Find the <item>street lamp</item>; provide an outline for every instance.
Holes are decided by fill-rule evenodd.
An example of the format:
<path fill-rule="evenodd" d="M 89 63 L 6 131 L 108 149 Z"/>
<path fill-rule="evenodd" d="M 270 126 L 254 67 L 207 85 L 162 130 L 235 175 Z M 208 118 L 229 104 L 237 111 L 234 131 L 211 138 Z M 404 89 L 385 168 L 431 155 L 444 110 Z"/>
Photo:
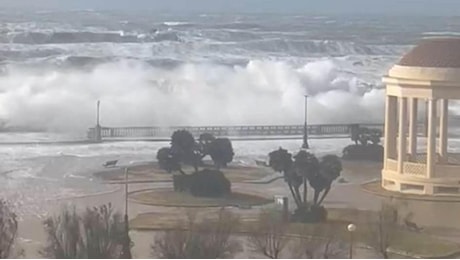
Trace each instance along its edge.
<path fill-rule="evenodd" d="M 96 119 L 96 123 L 94 137 L 93 137 L 96 142 L 101 142 L 102 140 L 102 132 L 100 124 L 100 100 L 98 100 L 97 103 Z"/>
<path fill-rule="evenodd" d="M 347 230 L 349 231 L 350 235 L 350 241 L 349 254 L 349 258 L 352 259 L 353 257 L 353 234 L 356 230 L 356 225 L 352 223 L 347 226 Z"/>
<path fill-rule="evenodd" d="M 307 107 L 308 109 L 307 103 L 308 95 L 305 95 L 305 103 L 304 120 L 303 138 L 303 142 L 302 147 L 304 149 L 309 149 L 308 138 L 307 120 Z"/>
<path fill-rule="evenodd" d="M 129 228 L 128 207 L 128 175 L 129 167 L 132 163 L 131 161 L 128 166 L 126 166 L 124 171 L 125 177 L 125 213 L 124 217 L 125 227 L 125 239 L 123 245 L 123 253 L 122 258 L 126 259 L 130 259 L 132 258 L 131 251 L 131 240 L 129 236 Z"/>
<path fill-rule="evenodd" d="M 100 100 L 98 100 L 97 103 L 97 113 L 96 122 L 96 126 L 100 126 Z"/>

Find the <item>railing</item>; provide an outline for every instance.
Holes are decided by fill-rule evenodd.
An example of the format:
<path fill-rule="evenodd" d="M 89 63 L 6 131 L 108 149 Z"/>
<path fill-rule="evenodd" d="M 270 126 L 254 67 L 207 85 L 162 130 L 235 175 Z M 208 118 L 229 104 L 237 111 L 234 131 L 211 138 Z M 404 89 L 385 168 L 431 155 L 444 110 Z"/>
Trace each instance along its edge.
<path fill-rule="evenodd" d="M 460 154 L 454 153 L 449 153 L 446 159 L 442 161 L 439 154 L 437 154 L 437 158 L 434 166 L 433 178 L 453 178 L 460 179 Z M 403 163 L 403 174 L 405 175 L 422 178 L 427 178 L 426 154 L 418 154 L 416 157 L 416 161 Z M 386 159 L 386 170 L 388 171 L 397 172 L 397 160 L 391 159 Z"/>
<path fill-rule="evenodd" d="M 202 126 L 192 127 L 188 126 L 176 127 L 101 127 L 101 138 L 138 138 L 142 137 L 147 138 L 151 137 L 158 138 L 169 138 L 175 130 L 186 130 L 196 137 L 203 133 L 209 133 L 215 136 L 224 137 L 243 137 L 266 136 L 302 136 L 304 131 L 304 125 L 260 125 L 258 126 Z M 335 136 L 350 137 L 352 125 L 338 124 L 330 124 L 328 125 L 311 125 L 307 126 L 307 132 L 309 136 Z M 362 124 L 359 126 L 370 128 L 383 130 L 383 124 Z M 88 132 L 88 138 L 94 139 L 96 128 L 90 128 Z"/>
<path fill-rule="evenodd" d="M 407 175 L 413 175 L 417 177 L 426 177 L 427 169 L 425 164 L 420 163 L 404 162 L 403 169 L 403 173 Z"/>

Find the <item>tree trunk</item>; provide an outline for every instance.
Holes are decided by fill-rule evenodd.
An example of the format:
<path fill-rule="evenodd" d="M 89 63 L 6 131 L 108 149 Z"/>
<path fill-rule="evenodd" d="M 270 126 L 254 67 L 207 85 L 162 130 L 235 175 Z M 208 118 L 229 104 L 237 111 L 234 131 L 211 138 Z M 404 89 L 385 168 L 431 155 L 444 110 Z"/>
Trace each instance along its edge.
<path fill-rule="evenodd" d="M 301 194 L 299 190 L 299 186 L 295 186 L 297 187 L 294 187 L 294 190 L 296 194 L 297 198 L 297 199 L 299 202 L 301 208 L 304 207 L 304 203 L 303 205 Z"/>
<path fill-rule="evenodd" d="M 302 207 L 301 206 L 300 202 L 299 202 L 297 197 L 291 184 L 289 182 L 288 185 L 294 200 L 298 208 Z"/>
<path fill-rule="evenodd" d="M 323 201 L 329 192 L 331 188 L 331 185 L 328 185 L 325 190 L 324 193 L 323 193 L 321 198 L 317 205 L 320 205 Z"/>
<path fill-rule="evenodd" d="M 320 193 L 321 192 L 316 189 L 314 189 L 314 197 L 313 201 L 314 205 L 317 205 L 318 199 Z"/>
<path fill-rule="evenodd" d="M 307 178 L 305 177 L 303 177 L 303 184 L 304 188 L 303 193 L 303 203 L 306 208 L 307 204 Z"/>

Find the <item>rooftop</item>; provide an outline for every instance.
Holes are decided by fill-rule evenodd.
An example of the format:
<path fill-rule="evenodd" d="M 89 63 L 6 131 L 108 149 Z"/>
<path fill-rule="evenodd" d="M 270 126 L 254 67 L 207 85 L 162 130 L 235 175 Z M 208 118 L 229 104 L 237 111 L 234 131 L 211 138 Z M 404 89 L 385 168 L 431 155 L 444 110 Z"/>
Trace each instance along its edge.
<path fill-rule="evenodd" d="M 443 38 L 428 38 L 424 39 L 415 47 L 406 54 L 402 58 L 397 64 L 402 66 L 417 67 L 446 68 L 460 68 L 460 38 L 448 37 Z"/>

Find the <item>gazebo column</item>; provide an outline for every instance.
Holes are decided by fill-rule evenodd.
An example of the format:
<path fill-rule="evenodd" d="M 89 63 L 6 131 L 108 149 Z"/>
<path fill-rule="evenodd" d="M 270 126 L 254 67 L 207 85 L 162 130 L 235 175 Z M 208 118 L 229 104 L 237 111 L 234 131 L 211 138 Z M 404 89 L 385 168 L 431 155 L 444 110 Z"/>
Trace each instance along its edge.
<path fill-rule="evenodd" d="M 409 146 L 411 158 L 413 160 L 415 160 L 417 156 L 417 125 L 418 105 L 417 101 L 418 102 L 417 98 L 412 98 L 410 99 L 409 120 Z"/>
<path fill-rule="evenodd" d="M 436 139 L 437 117 L 436 108 L 437 100 L 435 99 L 431 99 L 433 100 L 429 100 L 428 111 L 428 126 L 427 149 L 427 160 L 426 164 L 427 168 L 427 178 L 432 178 L 434 174 L 434 170 L 436 161 L 435 162 L 436 156 Z"/>
<path fill-rule="evenodd" d="M 423 136 L 426 137 L 428 136 L 429 121 L 428 117 L 429 111 L 428 113 L 429 107 L 429 101 L 427 100 L 425 100 L 425 104 L 424 119 L 424 126 L 423 131 L 424 129 Z"/>
<path fill-rule="evenodd" d="M 407 153 L 407 138 L 406 134 L 407 130 L 407 98 L 403 97 L 399 97 L 399 128 L 398 149 L 398 168 L 397 166 L 398 173 L 402 174 L 403 172 L 403 168 Z"/>
<path fill-rule="evenodd" d="M 443 162 L 447 162 L 448 160 L 448 148 L 447 150 L 448 142 L 448 99 L 442 99 L 440 103 L 441 103 L 440 120 L 440 144 L 439 151 L 442 163 Z"/>
<path fill-rule="evenodd" d="M 385 116 L 384 135 L 384 143 L 385 147 L 384 152 L 384 166 L 387 170 L 387 159 L 396 159 L 396 149 L 397 127 L 396 121 L 397 119 L 397 98 L 394 96 L 386 96 Z"/>

